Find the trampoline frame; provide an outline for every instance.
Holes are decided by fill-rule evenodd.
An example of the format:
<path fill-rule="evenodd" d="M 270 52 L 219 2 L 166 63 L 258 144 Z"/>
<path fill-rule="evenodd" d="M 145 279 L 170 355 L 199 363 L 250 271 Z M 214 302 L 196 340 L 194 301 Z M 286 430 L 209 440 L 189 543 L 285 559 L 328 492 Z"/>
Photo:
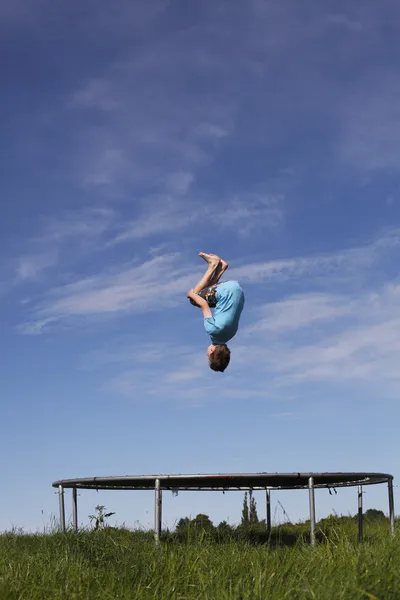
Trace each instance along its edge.
<path fill-rule="evenodd" d="M 135 489 L 155 491 L 154 526 L 155 541 L 159 544 L 162 526 L 162 491 L 222 491 L 237 490 L 241 491 L 258 490 L 266 490 L 266 527 L 269 535 L 271 528 L 271 490 L 309 489 L 310 533 L 311 545 L 316 544 L 315 489 L 323 488 L 358 487 L 358 536 L 361 541 L 363 534 L 363 515 L 362 490 L 363 486 L 387 483 L 388 489 L 390 533 L 395 534 L 395 516 L 393 486 L 393 475 L 384 473 L 347 472 L 335 473 L 299 473 L 246 473 L 179 475 L 147 475 L 83 478 L 56 481 L 51 485 L 59 490 L 60 531 L 66 531 L 64 489 L 72 489 L 72 518 L 74 531 L 78 531 L 78 514 L 77 489 L 114 490 L 131 490 Z"/>

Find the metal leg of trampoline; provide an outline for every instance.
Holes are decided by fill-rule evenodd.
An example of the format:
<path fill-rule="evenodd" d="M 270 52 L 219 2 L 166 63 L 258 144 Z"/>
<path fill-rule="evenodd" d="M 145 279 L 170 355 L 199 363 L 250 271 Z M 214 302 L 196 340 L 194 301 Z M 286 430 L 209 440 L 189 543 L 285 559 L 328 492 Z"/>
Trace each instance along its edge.
<path fill-rule="evenodd" d="M 362 490 L 362 486 L 358 486 L 358 540 L 361 541 L 363 537 L 363 500 L 362 496 L 363 492 Z"/>
<path fill-rule="evenodd" d="M 60 531 L 64 532 L 66 531 L 65 520 L 65 515 L 64 494 L 64 490 L 62 485 L 60 485 L 59 488 L 59 501 L 60 521 Z"/>
<path fill-rule="evenodd" d="M 76 532 L 78 531 L 78 520 L 77 499 L 77 490 L 76 488 L 72 488 L 72 511 L 73 523 L 73 527 Z"/>
<path fill-rule="evenodd" d="M 390 529 L 391 534 L 393 535 L 395 531 L 395 512 L 394 505 L 393 484 L 393 479 L 391 478 L 388 482 L 388 487 L 389 507 Z"/>
<path fill-rule="evenodd" d="M 158 545 L 160 541 L 161 528 L 162 518 L 162 491 L 160 487 L 160 480 L 156 478 L 155 485 L 155 541 Z"/>
<path fill-rule="evenodd" d="M 314 478 L 310 477 L 308 481 L 309 491 L 309 496 L 310 518 L 310 537 L 311 545 L 315 546 L 316 542 L 315 529 L 316 529 L 315 516 L 315 497 L 314 482 Z"/>
<path fill-rule="evenodd" d="M 266 530 L 268 538 L 270 537 L 271 531 L 271 509 L 270 494 L 270 490 L 266 488 Z"/>

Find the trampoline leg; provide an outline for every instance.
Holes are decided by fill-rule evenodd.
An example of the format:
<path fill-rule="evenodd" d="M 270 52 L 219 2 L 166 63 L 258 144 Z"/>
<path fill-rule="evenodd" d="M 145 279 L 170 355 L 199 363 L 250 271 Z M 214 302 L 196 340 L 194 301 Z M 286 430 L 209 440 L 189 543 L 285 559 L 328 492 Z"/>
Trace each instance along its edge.
<path fill-rule="evenodd" d="M 309 486 L 309 495 L 310 517 L 310 535 L 311 545 L 315 546 L 316 542 L 315 531 L 316 526 L 315 519 L 315 499 L 314 482 L 314 478 L 310 477 L 308 482 Z"/>
<path fill-rule="evenodd" d="M 393 535 L 395 531 L 395 512 L 394 505 L 393 484 L 393 479 L 391 478 L 388 482 L 388 486 L 389 506 L 390 530 L 391 534 Z"/>
<path fill-rule="evenodd" d="M 62 485 L 59 485 L 59 501 L 60 521 L 60 531 L 64 532 L 66 531 L 65 520 L 65 515 L 64 494 L 64 490 Z"/>
<path fill-rule="evenodd" d="M 77 500 L 77 490 L 76 488 L 72 488 L 72 506 L 73 526 L 75 531 L 77 532 L 78 530 L 78 521 Z"/>
<path fill-rule="evenodd" d="M 160 541 L 161 528 L 162 518 L 162 491 L 160 487 L 160 480 L 156 478 L 155 485 L 155 541 L 158 545 Z"/>
<path fill-rule="evenodd" d="M 361 541 L 363 537 L 363 509 L 362 486 L 358 486 L 358 540 Z"/>
<path fill-rule="evenodd" d="M 268 538 L 270 537 L 271 531 L 271 511 L 270 494 L 270 490 L 266 488 L 266 529 Z"/>

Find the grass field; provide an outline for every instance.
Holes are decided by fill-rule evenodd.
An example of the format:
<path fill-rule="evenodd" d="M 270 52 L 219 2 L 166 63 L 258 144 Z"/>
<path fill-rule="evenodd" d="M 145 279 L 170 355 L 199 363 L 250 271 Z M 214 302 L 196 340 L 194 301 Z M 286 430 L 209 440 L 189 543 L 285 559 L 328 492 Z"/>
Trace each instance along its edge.
<path fill-rule="evenodd" d="M 212 540 L 202 536 L 183 542 L 170 536 L 156 548 L 151 534 L 110 529 L 99 531 L 59 534 L 27 535 L 15 533 L 0 534 L 0 600 L 95 599 L 107 600 L 128 599 L 203 599 L 224 600 L 289 599 L 348 600 L 359 599 L 400 600 L 400 536 L 389 537 L 387 522 L 368 527 L 368 537 L 361 544 L 357 543 L 356 527 L 331 527 L 328 533 L 319 532 L 320 543 L 312 548 L 289 528 L 275 530 L 272 544 L 259 544 L 238 539 Z"/>

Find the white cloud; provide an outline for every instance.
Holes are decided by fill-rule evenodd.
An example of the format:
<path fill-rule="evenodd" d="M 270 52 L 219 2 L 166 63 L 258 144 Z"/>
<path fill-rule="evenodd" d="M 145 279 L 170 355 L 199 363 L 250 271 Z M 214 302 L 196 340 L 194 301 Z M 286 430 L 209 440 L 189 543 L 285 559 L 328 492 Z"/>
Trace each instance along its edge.
<path fill-rule="evenodd" d="M 175 365 L 170 367 L 167 372 L 164 379 L 167 384 L 174 384 L 183 383 L 197 380 L 204 377 L 208 369 L 208 359 L 205 352 L 193 352 L 193 350 L 187 350 L 180 348 L 178 352 L 174 349 L 175 363 L 179 365 L 177 369 Z M 179 361 L 175 361 L 177 357 L 179 357 Z"/>
<path fill-rule="evenodd" d="M 98 144 L 89 155 L 89 159 L 87 160 L 83 177 L 83 182 L 85 186 L 107 186 L 131 171 L 131 166 L 128 157 L 123 149 L 119 146 L 118 142 L 114 142 L 113 140 L 105 141 L 104 133 L 100 131 L 94 131 L 91 135 L 92 139 L 98 141 Z"/>
<path fill-rule="evenodd" d="M 38 228 L 38 233 L 34 234 L 31 239 L 25 240 L 18 245 L 24 246 L 24 253 L 14 260 L 15 272 L 14 282 L 19 284 L 44 278 L 45 272 L 55 267 L 64 255 L 64 247 L 68 246 L 68 260 L 71 261 L 71 255 L 78 252 L 80 248 L 83 252 L 87 252 L 89 248 L 93 251 L 95 243 L 113 224 L 116 214 L 113 210 L 102 208 L 88 208 L 75 211 L 66 211 L 57 217 L 49 217 L 41 219 Z M 76 240 L 72 252 L 69 244 L 71 240 Z"/>
<path fill-rule="evenodd" d="M 147 35 L 133 44 L 126 44 L 114 64 L 106 64 L 101 76 L 91 77 L 71 93 L 66 101 L 67 106 L 75 109 L 79 119 L 79 109 L 101 111 L 101 115 L 80 125 L 80 133 L 72 141 L 76 148 L 76 173 L 80 173 L 81 182 L 88 186 L 106 186 L 119 191 L 127 185 L 147 186 L 152 189 L 168 178 L 169 174 L 181 172 L 196 176 L 199 169 L 213 162 L 226 139 L 235 134 L 235 116 L 242 92 L 237 89 L 236 79 L 252 60 L 253 49 L 246 36 L 245 48 L 234 48 L 236 70 L 229 67 L 232 60 L 232 46 L 228 44 L 221 45 L 221 34 L 227 33 L 224 15 L 210 7 L 194 27 L 174 29 L 173 19 L 169 28 L 161 28 L 155 36 Z M 137 11 L 139 20 L 144 9 L 124 7 L 129 19 Z M 211 84 L 192 86 L 193 76 L 197 79 L 212 78 Z M 250 11 L 254 17 L 254 7 L 250 5 Z"/>
<path fill-rule="evenodd" d="M 112 91 L 108 82 L 103 79 L 94 79 L 88 81 L 82 89 L 78 90 L 73 94 L 68 103 L 67 106 L 71 108 L 92 108 L 104 111 L 116 110 L 120 105 L 119 101 L 113 97 Z"/>
<path fill-rule="evenodd" d="M 56 217 L 44 217 L 37 225 L 37 231 L 30 240 L 23 241 L 24 253 L 14 260 L 14 270 L 13 283 L 27 283 L 39 279 L 43 283 L 47 274 L 57 266 L 56 281 L 65 281 L 66 271 L 70 280 L 72 268 L 86 262 L 88 257 L 93 257 L 100 252 L 109 252 L 112 247 L 122 243 L 139 242 L 145 238 L 155 238 L 156 242 L 156 251 L 152 245 L 148 250 L 150 256 L 161 252 L 157 248 L 165 247 L 165 243 L 157 246 L 157 241 L 164 236 L 185 230 L 198 233 L 204 230 L 218 232 L 228 229 L 233 232 L 235 236 L 246 235 L 257 228 L 276 227 L 282 218 L 283 210 L 279 203 L 281 199 L 266 195 L 245 193 L 240 197 L 227 198 L 222 204 L 214 204 L 213 198 L 204 198 L 187 195 L 192 178 L 191 174 L 184 172 L 177 172 L 168 185 L 175 187 L 176 194 L 158 194 L 151 196 L 143 196 L 131 207 L 126 207 L 120 212 L 115 209 L 90 207 L 73 211 L 65 211 Z M 134 220 L 129 218 L 129 214 L 135 214 Z M 104 263 L 108 265 L 108 255 L 104 259 Z"/>
<path fill-rule="evenodd" d="M 112 209 L 108 208 L 90 207 L 73 211 L 66 211 L 60 214 L 56 217 L 48 217 L 43 220 L 43 228 L 39 237 L 34 240 L 37 242 L 41 241 L 45 243 L 48 241 L 61 241 L 70 238 L 78 237 L 85 240 L 99 236 L 107 231 L 117 217 L 117 213 Z"/>
<path fill-rule="evenodd" d="M 135 401 L 145 396 L 147 402 L 158 402 L 162 397 L 164 401 L 172 401 L 184 407 L 197 407 L 205 404 L 212 400 L 218 383 L 209 368 L 206 353 L 193 351 L 193 347 L 183 344 L 168 344 L 158 341 L 156 345 L 144 345 L 139 348 L 129 344 L 120 352 L 115 355 L 107 350 L 102 349 L 97 357 L 92 355 L 85 357 L 85 363 L 89 363 L 92 368 L 98 368 L 105 364 L 123 365 L 128 362 L 135 365 L 135 368 L 129 368 L 117 374 L 102 386 L 103 391 L 121 394 Z M 212 384 L 214 379 L 214 388 Z"/>
<path fill-rule="evenodd" d="M 258 228 L 271 228 L 279 226 L 284 218 L 283 198 L 255 193 L 244 193 L 240 196 L 226 197 L 220 202 L 216 202 L 213 198 L 187 195 L 187 185 L 190 180 L 183 177 L 180 182 L 175 181 L 174 185 L 181 190 L 174 195 L 161 195 L 145 197 L 142 202 L 146 207 L 141 215 L 119 227 L 120 231 L 116 235 L 108 244 L 112 245 L 155 235 L 165 234 L 178 231 L 196 224 L 196 230 L 200 231 L 205 227 L 210 231 L 223 231 L 228 229 L 234 232 L 235 236 L 242 236 L 247 235 Z"/>
<path fill-rule="evenodd" d="M 152 208 L 134 220 L 125 224 L 120 228 L 120 232 L 109 242 L 109 246 L 132 240 L 136 240 L 148 237 L 177 231 L 186 227 L 195 222 L 197 217 L 197 212 L 186 209 L 173 201 L 168 197 L 154 199 L 152 203 L 150 197 L 148 203 Z"/>
<path fill-rule="evenodd" d="M 383 395 L 391 391 L 394 384 L 400 389 L 400 373 L 397 367 L 400 357 L 400 315 L 399 311 L 400 285 L 388 285 L 374 292 L 368 291 L 358 295 L 353 293 L 340 297 L 307 293 L 289 298 L 265 307 L 268 318 L 263 317 L 250 328 L 252 344 L 241 351 L 241 361 L 257 363 L 257 369 L 268 374 L 271 385 L 293 386 L 303 382 L 329 382 L 333 384 L 356 384 L 371 389 L 374 385 Z"/>
<path fill-rule="evenodd" d="M 82 279 L 76 282 L 57 288 L 46 294 L 42 302 L 36 307 L 34 319 L 21 327 L 24 332 L 30 332 L 32 328 L 36 330 L 36 324 L 52 323 L 67 319 L 85 316 L 108 315 L 133 311 L 147 311 L 159 308 L 159 298 L 163 297 L 163 308 L 169 305 L 174 305 L 181 300 L 181 296 L 193 283 L 193 275 L 177 264 L 177 255 L 167 255 L 160 257 L 156 257 L 139 265 Z"/>
<path fill-rule="evenodd" d="M 192 174 L 188 172 L 180 171 L 169 174 L 166 179 L 167 187 L 171 193 L 175 194 L 184 195 L 188 192 L 190 187 L 194 180 L 194 178 Z"/>
<path fill-rule="evenodd" d="M 292 419 L 297 418 L 297 415 L 295 413 L 291 412 L 282 412 L 278 413 L 275 413 L 271 414 L 271 417 L 283 419 Z"/>
<path fill-rule="evenodd" d="M 311 277 L 322 276 L 326 278 L 335 275 L 347 277 L 350 273 L 365 274 L 367 268 L 377 264 L 394 248 L 400 246 L 400 233 L 399 229 L 393 229 L 366 245 L 328 254 L 319 254 L 311 256 L 268 261 L 256 263 L 252 263 L 231 269 L 230 275 L 232 279 L 238 279 L 250 283 L 255 283 L 267 280 L 287 281 L 302 277 Z"/>
<path fill-rule="evenodd" d="M 279 225 L 283 221 L 284 215 L 283 204 L 284 200 L 283 196 L 277 196 L 266 194 L 243 192 L 245 193 L 235 195 L 224 203 L 224 207 L 218 211 L 219 213 L 218 218 L 221 228 L 232 228 L 240 235 L 248 235 L 255 229 L 262 227 L 274 227 Z M 216 209 L 211 209 L 214 214 Z"/>
<path fill-rule="evenodd" d="M 18 259 L 18 264 L 16 268 L 16 282 L 24 282 L 30 280 L 35 280 L 47 269 L 54 266 L 57 262 L 58 259 L 57 252 L 52 252 L 42 253 L 23 256 Z"/>
<path fill-rule="evenodd" d="M 173 349 L 173 347 L 165 343 L 151 344 L 142 343 L 138 347 L 137 342 L 132 336 L 119 336 L 115 339 L 109 340 L 106 347 L 99 348 L 86 354 L 82 358 L 82 369 L 87 370 L 91 370 L 101 368 L 108 364 L 116 364 L 123 365 L 126 363 L 150 367 L 151 365 L 159 362 L 167 356 L 170 356 Z M 189 353 L 192 349 L 180 347 L 181 352 Z"/>
<path fill-rule="evenodd" d="M 400 285 L 396 282 L 370 286 L 370 280 L 360 289 L 358 280 L 354 283 L 354 271 L 376 272 L 382 269 L 382 259 L 398 245 L 397 233 L 393 230 L 362 248 L 355 248 L 316 259 L 314 264 L 293 259 L 288 273 L 285 269 L 276 270 L 284 284 L 282 298 L 258 307 L 249 305 L 246 310 L 247 328 L 241 328 L 232 346 L 232 363 L 222 379 L 214 376 L 208 367 L 205 350 L 194 352 L 190 345 L 152 345 L 151 340 L 139 350 L 129 343 L 124 347 L 120 339 L 115 342 L 116 352 L 111 348 L 90 360 L 95 367 L 107 362 L 118 368 L 119 364 L 134 363 L 135 367 L 117 375 L 106 385 L 106 389 L 134 398 L 140 392 L 156 403 L 160 394 L 184 405 L 197 406 L 208 402 L 217 396 L 222 401 L 250 394 L 254 399 L 276 403 L 303 384 L 329 384 L 330 393 L 337 386 L 354 386 L 359 391 L 371 394 L 374 390 L 383 397 L 400 393 L 400 376 L 398 366 L 400 359 Z M 162 260 L 139 266 L 134 278 L 138 283 L 137 289 L 125 288 L 122 295 L 119 287 L 134 276 L 129 270 L 119 275 L 102 276 L 88 283 L 82 282 L 82 289 L 75 288 L 57 291 L 53 304 L 47 305 L 43 318 L 65 318 L 67 314 L 92 314 L 100 311 L 150 310 L 157 307 L 144 304 L 141 292 L 151 291 L 153 281 L 159 281 L 159 268 L 171 271 L 171 278 L 162 289 L 162 297 L 173 304 L 172 290 L 180 295 L 192 281 L 193 275 L 177 269 L 173 256 Z M 319 292 L 314 289 L 323 273 L 328 287 L 331 280 L 330 258 L 334 268 L 346 266 L 346 287 L 339 293 L 333 285 L 334 292 Z M 281 405 L 274 414 L 278 418 L 293 418 L 293 410 Z M 291 286 L 300 275 L 305 292 L 293 293 Z M 140 276 L 143 271 L 148 273 L 149 280 Z M 151 375 L 156 368 L 158 374 L 156 380 Z M 258 283 L 261 279 L 255 278 L 251 283 Z"/>
<path fill-rule="evenodd" d="M 230 100 L 217 94 L 211 96 L 182 90 L 178 80 L 186 77 L 193 67 L 181 51 L 177 52 L 176 46 L 183 44 L 179 37 L 155 43 L 158 49 L 157 60 L 151 58 L 156 49 L 151 45 L 135 53 L 135 59 L 114 65 L 101 79 L 90 79 L 68 99 L 67 105 L 79 109 L 102 110 L 102 121 L 85 125 L 74 141 L 77 147 L 75 168 L 85 186 L 104 186 L 115 191 L 124 190 L 124 186 L 147 186 L 149 190 L 166 184 L 163 191 L 170 190 L 179 193 L 188 189 L 193 180 L 195 170 L 213 161 L 218 149 L 218 141 L 229 134 L 231 118 Z M 177 83 L 166 88 L 163 83 L 168 73 L 171 80 Z M 212 124 L 206 118 L 213 118 Z M 179 63 L 184 63 L 180 69 Z"/>
<path fill-rule="evenodd" d="M 234 399 L 252 398 L 265 401 L 268 396 L 264 389 L 260 390 L 255 387 L 250 389 L 228 374 L 219 374 L 210 370 L 206 353 L 194 353 L 191 349 L 177 345 L 173 347 L 164 347 L 161 355 L 148 366 L 140 362 L 134 367 L 118 374 L 101 386 L 101 390 L 107 392 L 124 396 L 135 402 L 140 402 L 145 398 L 146 403 L 157 403 L 161 401 L 175 404 L 182 408 L 197 408 L 212 403 L 221 402 L 228 403 Z M 157 371 L 157 377 L 153 374 Z"/>
<path fill-rule="evenodd" d="M 200 137 L 209 138 L 222 138 L 228 136 L 230 132 L 228 129 L 208 122 L 203 122 L 195 126 L 194 130 L 196 134 Z"/>
<path fill-rule="evenodd" d="M 320 321 L 328 321 L 351 314 L 354 308 L 351 302 L 347 298 L 331 296 L 327 294 L 317 293 L 310 293 L 308 294 L 295 295 L 277 302 L 265 304 L 260 311 L 262 316 L 257 322 L 248 328 L 248 333 L 255 332 L 266 331 L 275 333 L 280 332 L 290 331 L 309 326 L 313 323 Z"/>
<path fill-rule="evenodd" d="M 158 297 L 162 294 L 164 304 L 171 306 L 181 301 L 181 295 L 191 287 L 200 267 L 190 268 L 177 254 L 165 254 L 134 266 L 124 266 L 118 269 L 106 270 L 96 275 L 53 289 L 46 293 L 34 309 L 34 321 L 45 321 L 50 318 L 52 322 L 89 315 L 107 315 L 137 311 L 156 310 L 159 306 Z M 303 285 L 314 285 L 318 280 L 328 286 L 333 275 L 338 275 L 347 286 L 352 283 L 356 273 L 358 278 L 371 273 L 372 267 L 382 264 L 387 254 L 400 243 L 399 233 L 394 230 L 364 246 L 330 254 L 250 264 L 230 269 L 230 278 L 253 284 L 268 280 L 275 280 L 279 283 L 296 282 L 300 277 Z M 266 308 L 259 327 L 271 331 L 289 329 L 296 324 L 300 327 L 302 321 L 316 322 L 337 316 L 345 316 L 352 306 L 344 306 L 340 296 L 335 297 L 313 293 L 307 297 L 298 296 L 287 300 L 281 305 L 276 304 Z M 155 227 L 166 227 L 164 222 L 148 222 L 148 228 L 153 232 Z M 375 310 L 379 309 L 379 302 L 375 301 Z"/>
<path fill-rule="evenodd" d="M 400 357 L 400 319 L 384 320 L 380 323 L 370 325 L 366 323 L 357 327 L 350 328 L 339 335 L 327 337 L 326 341 L 286 351 L 280 355 L 281 361 L 274 359 L 271 365 L 274 373 L 285 373 L 284 378 L 292 383 L 296 381 L 324 381 L 329 380 L 334 382 L 353 381 L 361 380 L 365 384 L 374 383 L 379 385 L 387 383 L 391 380 L 400 381 L 400 375 L 396 366 Z"/>
<path fill-rule="evenodd" d="M 45 318 L 47 319 L 37 320 L 33 321 L 24 323 L 18 326 L 17 330 L 22 334 L 27 335 L 38 335 L 42 333 L 49 325 L 56 321 L 56 319 L 50 318 Z"/>

